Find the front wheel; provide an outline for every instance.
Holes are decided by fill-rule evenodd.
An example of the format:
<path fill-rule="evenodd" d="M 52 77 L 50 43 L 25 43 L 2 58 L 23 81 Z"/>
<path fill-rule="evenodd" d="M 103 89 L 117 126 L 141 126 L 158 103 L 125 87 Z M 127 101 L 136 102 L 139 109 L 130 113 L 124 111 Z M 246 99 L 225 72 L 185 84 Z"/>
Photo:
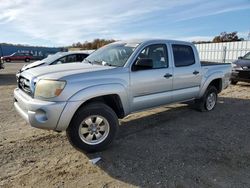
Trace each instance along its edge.
<path fill-rule="evenodd" d="M 11 60 L 12 59 L 8 58 L 4 61 L 9 62 L 11 62 Z"/>
<path fill-rule="evenodd" d="M 216 107 L 218 95 L 218 90 L 213 86 L 209 86 L 206 91 L 202 98 L 195 101 L 196 110 L 197 108 L 200 111 L 210 111 L 214 109 Z"/>
<path fill-rule="evenodd" d="M 88 152 L 93 152 L 100 151 L 106 148 L 112 142 L 115 137 L 118 127 L 118 119 L 115 113 L 110 107 L 103 103 L 93 103 L 79 109 L 74 116 L 69 126 L 66 131 L 68 139 L 73 146 L 77 149 Z"/>

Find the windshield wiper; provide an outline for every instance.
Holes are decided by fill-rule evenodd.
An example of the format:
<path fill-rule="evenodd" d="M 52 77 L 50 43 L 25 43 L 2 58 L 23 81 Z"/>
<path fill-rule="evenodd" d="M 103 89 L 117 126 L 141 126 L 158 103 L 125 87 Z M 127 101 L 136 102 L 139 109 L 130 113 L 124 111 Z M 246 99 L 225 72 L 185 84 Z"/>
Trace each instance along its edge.
<path fill-rule="evenodd" d="M 111 64 L 104 61 L 100 61 L 96 60 L 91 61 L 88 59 L 83 59 L 85 60 L 89 63 L 93 65 L 94 64 L 96 64 L 104 66 L 115 66 Z"/>
<path fill-rule="evenodd" d="M 109 63 L 105 62 L 101 64 L 104 66 L 115 66 Z"/>
<path fill-rule="evenodd" d="M 97 60 L 94 60 L 93 63 L 97 64 L 102 65 L 102 62 Z"/>
<path fill-rule="evenodd" d="M 93 61 L 92 63 L 91 61 L 87 59 L 83 59 L 88 62 L 88 63 L 93 65 Z"/>

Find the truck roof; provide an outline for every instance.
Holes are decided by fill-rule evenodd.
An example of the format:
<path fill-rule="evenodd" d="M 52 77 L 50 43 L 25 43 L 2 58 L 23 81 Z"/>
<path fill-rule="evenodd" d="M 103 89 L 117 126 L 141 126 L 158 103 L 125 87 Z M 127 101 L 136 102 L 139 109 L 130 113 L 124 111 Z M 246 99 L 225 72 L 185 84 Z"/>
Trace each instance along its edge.
<path fill-rule="evenodd" d="M 162 39 L 133 39 L 129 40 L 125 40 L 117 41 L 117 43 L 130 43 L 135 44 L 152 43 L 156 42 L 155 43 L 159 42 L 160 43 L 176 43 L 185 44 L 192 45 L 192 43 L 190 42 L 176 40 Z"/>

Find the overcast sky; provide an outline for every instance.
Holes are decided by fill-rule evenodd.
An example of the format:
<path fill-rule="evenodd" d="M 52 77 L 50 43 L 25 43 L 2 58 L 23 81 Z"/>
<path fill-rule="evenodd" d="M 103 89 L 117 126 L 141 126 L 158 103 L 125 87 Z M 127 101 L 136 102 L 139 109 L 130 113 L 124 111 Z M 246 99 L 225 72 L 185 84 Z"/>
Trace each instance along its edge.
<path fill-rule="evenodd" d="M 69 45 L 78 41 L 82 42 L 96 38 L 115 39 L 150 38 L 157 38 L 176 39 L 192 41 L 195 40 L 209 40 L 223 31 L 238 31 L 240 36 L 246 38 L 250 30 L 250 0 L 153 0 L 125 0 L 121 1 L 115 0 L 0 0 L 0 42 L 17 43 L 35 45 L 52 46 Z"/>

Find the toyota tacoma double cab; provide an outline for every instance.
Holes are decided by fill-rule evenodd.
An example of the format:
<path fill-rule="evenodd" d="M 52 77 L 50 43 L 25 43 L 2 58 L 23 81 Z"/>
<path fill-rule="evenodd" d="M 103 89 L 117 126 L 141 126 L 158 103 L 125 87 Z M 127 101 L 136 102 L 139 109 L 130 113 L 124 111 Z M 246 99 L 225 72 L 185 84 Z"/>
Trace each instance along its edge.
<path fill-rule="evenodd" d="M 18 79 L 18 86 L 14 91 L 14 106 L 21 116 L 33 127 L 58 131 L 66 131 L 68 139 L 73 146 L 83 151 L 92 152 L 103 150 L 114 140 L 119 124 L 118 120 L 134 112 L 140 111 L 168 104 L 190 101 L 194 101 L 196 107 L 201 111 L 210 111 L 215 108 L 218 94 L 230 84 L 231 64 L 220 64 L 209 62 L 200 62 L 197 50 L 193 43 L 169 40 L 133 40 L 131 41 L 120 41 L 105 46 L 97 50 L 91 54 L 81 63 L 61 64 L 51 68 L 51 66 L 39 67 L 24 71 L 20 75 Z"/>

